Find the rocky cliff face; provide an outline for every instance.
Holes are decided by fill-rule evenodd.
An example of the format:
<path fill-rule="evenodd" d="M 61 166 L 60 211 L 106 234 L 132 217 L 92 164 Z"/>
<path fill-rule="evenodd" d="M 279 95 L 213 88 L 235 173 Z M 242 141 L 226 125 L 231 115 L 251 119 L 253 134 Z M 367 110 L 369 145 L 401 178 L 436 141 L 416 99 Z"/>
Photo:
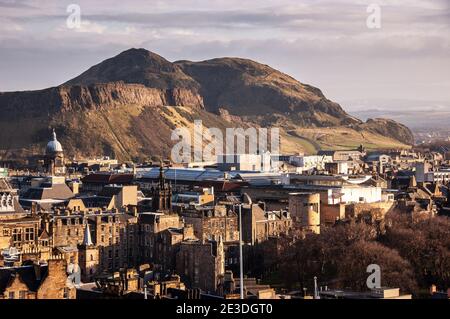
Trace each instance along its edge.
<path fill-rule="evenodd" d="M 378 141 L 384 138 L 395 146 L 412 143 L 412 135 L 408 128 L 394 121 L 377 119 L 364 123 L 348 114 L 337 104 L 327 99 L 319 89 L 302 83 L 283 73 L 253 61 L 235 58 L 223 58 L 200 62 L 180 61 L 172 63 L 153 53 L 142 49 L 130 49 L 91 68 L 79 76 L 57 87 L 36 91 L 0 93 L 0 156 L 10 156 L 19 150 L 38 152 L 48 140 L 49 127 L 56 127 L 68 155 L 85 155 L 90 156 L 106 154 L 125 159 L 129 159 L 161 154 L 168 155 L 171 147 L 170 138 L 171 130 L 179 126 L 190 127 L 195 119 L 202 119 L 205 125 L 215 127 L 251 126 L 280 127 L 283 132 L 295 131 L 300 128 L 337 128 L 341 131 L 369 131 Z M 304 138 L 296 134 L 285 140 L 292 145 L 289 149 L 302 151 Z M 319 140 L 309 140 L 317 149 L 322 147 Z M 332 147 L 329 142 L 324 147 Z"/>
<path fill-rule="evenodd" d="M 42 115 L 44 113 L 53 114 L 59 112 L 66 112 L 72 110 L 79 110 L 79 111 L 109 107 L 118 107 L 133 104 L 151 106 L 155 107 L 167 105 L 203 108 L 203 100 L 201 96 L 193 91 L 183 88 L 164 89 L 154 88 L 150 88 L 140 84 L 127 84 L 123 82 L 101 84 L 62 86 L 39 91 L 0 93 L 0 104 L 7 117 L 19 119 L 25 116 L 33 117 Z"/>

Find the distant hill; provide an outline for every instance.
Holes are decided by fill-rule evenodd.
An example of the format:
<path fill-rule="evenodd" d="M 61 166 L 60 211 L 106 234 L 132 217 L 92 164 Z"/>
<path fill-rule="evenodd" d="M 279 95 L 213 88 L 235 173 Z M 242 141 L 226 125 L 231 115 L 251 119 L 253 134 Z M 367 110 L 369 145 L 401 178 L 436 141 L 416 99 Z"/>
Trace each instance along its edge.
<path fill-rule="evenodd" d="M 194 119 L 202 119 L 205 126 L 222 128 L 248 126 L 280 127 L 282 136 L 281 147 L 284 152 L 304 151 L 313 153 L 320 149 L 355 147 L 362 144 L 369 148 L 405 148 L 414 141 L 408 128 L 394 121 L 383 119 L 375 119 L 364 122 L 346 113 L 338 104 L 327 99 L 319 89 L 300 82 L 291 77 L 268 66 L 249 60 L 237 58 L 222 58 L 199 62 L 182 61 L 170 62 L 158 55 L 143 49 L 130 49 L 89 69 L 77 77 L 59 86 L 38 91 L 12 92 L 0 93 L 0 156 L 11 157 L 41 152 L 49 137 L 50 127 L 55 128 L 68 156 L 86 156 L 111 155 L 123 160 L 132 159 L 143 159 L 153 155 L 169 155 L 171 147 L 170 134 L 172 129 L 182 126 L 192 128 Z"/>

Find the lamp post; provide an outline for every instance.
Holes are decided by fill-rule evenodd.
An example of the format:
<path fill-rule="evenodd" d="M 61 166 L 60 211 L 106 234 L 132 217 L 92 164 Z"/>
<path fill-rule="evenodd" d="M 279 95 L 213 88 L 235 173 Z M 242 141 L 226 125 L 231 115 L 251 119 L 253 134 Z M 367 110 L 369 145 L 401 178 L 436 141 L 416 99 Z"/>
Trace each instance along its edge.
<path fill-rule="evenodd" d="M 233 205 L 239 207 L 239 250 L 240 258 L 239 256 L 240 270 L 240 299 L 244 299 L 244 290 L 243 271 L 243 254 L 242 227 L 242 204 L 237 204 L 239 205 Z"/>

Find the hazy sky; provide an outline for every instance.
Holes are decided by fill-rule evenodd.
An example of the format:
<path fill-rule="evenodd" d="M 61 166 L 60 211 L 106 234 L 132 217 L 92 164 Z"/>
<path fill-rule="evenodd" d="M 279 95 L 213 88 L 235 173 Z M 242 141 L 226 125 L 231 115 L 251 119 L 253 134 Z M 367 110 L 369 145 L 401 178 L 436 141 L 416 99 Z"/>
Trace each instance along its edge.
<path fill-rule="evenodd" d="M 101 1 L 77 0 L 0 0 L 0 91 L 39 89 L 60 84 L 84 71 L 89 67 L 130 47 L 142 47 L 155 52 L 172 61 L 181 59 L 200 60 L 224 56 L 237 56 L 253 59 L 270 65 L 306 83 L 319 87 L 329 98 L 339 102 L 355 99 L 400 99 L 450 101 L 450 0 L 344 0 L 340 1 L 304 0 L 121 0 Z M 370 29 L 366 27 L 367 8 L 372 2 L 381 5 L 381 29 Z M 73 3 L 81 7 L 81 29 L 67 28 L 67 6 Z"/>

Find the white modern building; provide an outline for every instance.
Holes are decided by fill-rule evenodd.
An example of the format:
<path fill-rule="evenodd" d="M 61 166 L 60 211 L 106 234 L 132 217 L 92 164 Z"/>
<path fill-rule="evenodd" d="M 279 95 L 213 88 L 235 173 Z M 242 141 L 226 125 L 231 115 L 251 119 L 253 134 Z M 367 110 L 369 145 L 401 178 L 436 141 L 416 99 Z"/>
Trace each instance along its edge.
<path fill-rule="evenodd" d="M 262 154 L 222 154 L 217 156 L 217 166 L 220 171 L 241 171 L 264 172 L 268 172 L 272 171 L 272 158 L 270 152 L 266 152 Z"/>
<path fill-rule="evenodd" d="M 322 189 L 321 193 L 327 192 L 326 198 L 321 198 L 326 204 L 331 205 L 342 203 L 344 204 L 353 203 L 373 203 L 383 201 L 382 188 L 370 185 L 369 181 L 372 176 L 343 176 L 321 175 L 300 175 L 292 174 L 290 177 L 290 181 L 291 185 L 301 185 L 317 190 Z"/>
<path fill-rule="evenodd" d="M 323 170 L 325 169 L 325 163 L 328 163 L 333 161 L 333 160 L 332 156 L 324 155 L 314 155 L 310 156 L 298 155 L 293 155 L 295 156 L 290 156 L 289 161 L 290 164 L 296 166 L 300 168 L 300 172 L 306 171 L 314 169 Z"/>
<path fill-rule="evenodd" d="M 427 162 L 416 163 L 416 167 L 415 176 L 417 182 L 429 182 L 446 184 L 450 182 L 450 168 L 442 168 L 436 171 L 432 171 L 431 165 Z"/>
<path fill-rule="evenodd" d="M 332 188 L 328 190 L 328 204 L 334 204 L 343 203 L 347 204 L 352 203 L 373 203 L 382 201 L 382 191 L 381 187 L 367 186 L 351 185 L 336 188 Z"/>

